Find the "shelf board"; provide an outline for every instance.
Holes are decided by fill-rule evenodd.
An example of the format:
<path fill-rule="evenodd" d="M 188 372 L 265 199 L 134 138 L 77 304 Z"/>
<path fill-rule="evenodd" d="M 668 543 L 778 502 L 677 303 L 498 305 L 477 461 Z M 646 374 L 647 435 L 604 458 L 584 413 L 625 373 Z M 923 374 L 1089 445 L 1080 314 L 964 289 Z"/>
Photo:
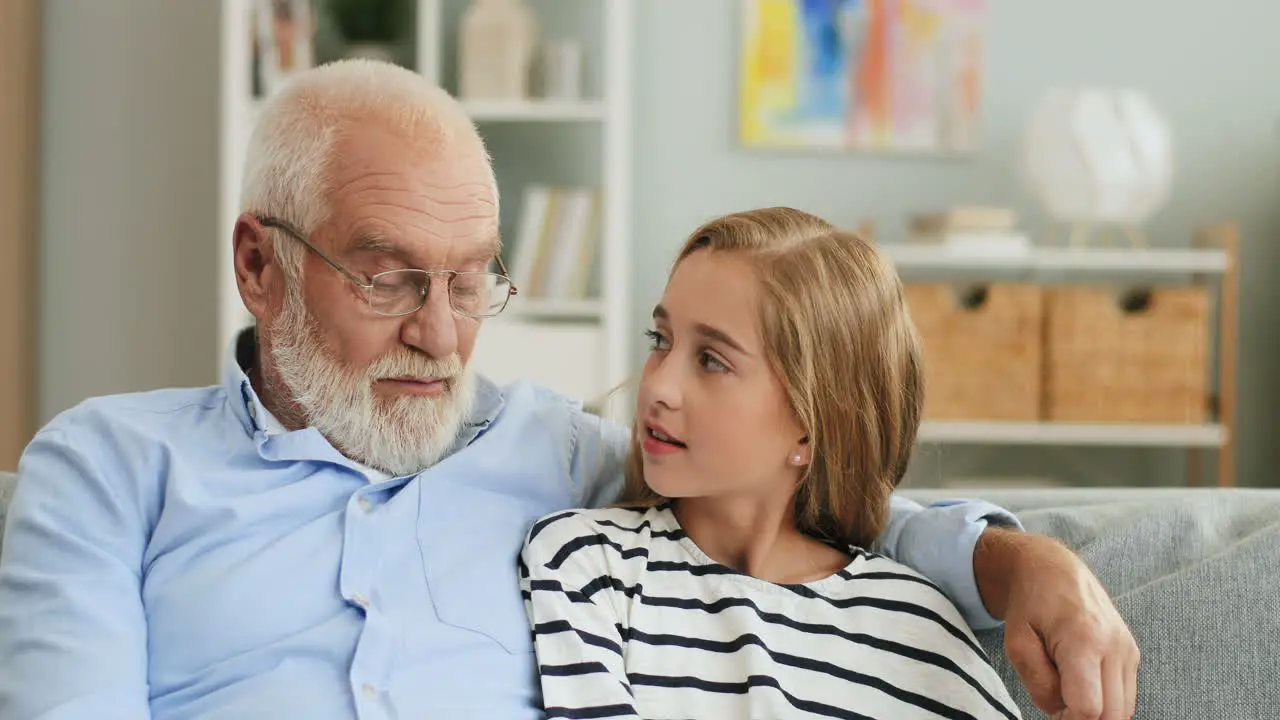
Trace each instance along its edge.
<path fill-rule="evenodd" d="M 544 320 L 585 320 L 598 323 L 604 316 L 604 306 L 599 300 L 560 300 L 537 298 L 522 298 L 518 296 L 512 299 L 500 317 L 509 318 Z"/>
<path fill-rule="evenodd" d="M 996 254 L 953 249 L 945 247 L 911 243 L 886 243 L 877 246 L 899 269 L 1050 270 L 1162 273 L 1223 273 L 1229 268 L 1228 252 L 1218 249 L 1195 249 L 1037 248 L 1025 253 Z"/>
<path fill-rule="evenodd" d="M 472 119 L 477 122 L 512 122 L 521 121 L 554 122 L 591 121 L 603 120 L 605 116 L 605 104 L 598 101 L 548 101 L 540 100 L 518 101 L 498 101 L 468 100 L 463 102 L 464 107 Z"/>
<path fill-rule="evenodd" d="M 1226 441 L 1226 429 L 1216 424 L 1148 424 L 980 421 L 924 421 L 917 436 L 921 443 L 1109 446 L 1116 447 L 1219 447 Z"/>

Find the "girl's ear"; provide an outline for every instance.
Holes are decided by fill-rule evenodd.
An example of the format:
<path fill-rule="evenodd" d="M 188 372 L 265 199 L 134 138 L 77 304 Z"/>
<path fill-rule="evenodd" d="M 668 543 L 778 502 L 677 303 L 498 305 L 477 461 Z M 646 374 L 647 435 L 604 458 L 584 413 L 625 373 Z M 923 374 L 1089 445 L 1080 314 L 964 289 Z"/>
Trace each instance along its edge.
<path fill-rule="evenodd" d="M 793 449 L 789 457 L 789 463 L 800 468 L 809 465 L 812 461 L 812 452 L 807 435 L 801 438 Z"/>

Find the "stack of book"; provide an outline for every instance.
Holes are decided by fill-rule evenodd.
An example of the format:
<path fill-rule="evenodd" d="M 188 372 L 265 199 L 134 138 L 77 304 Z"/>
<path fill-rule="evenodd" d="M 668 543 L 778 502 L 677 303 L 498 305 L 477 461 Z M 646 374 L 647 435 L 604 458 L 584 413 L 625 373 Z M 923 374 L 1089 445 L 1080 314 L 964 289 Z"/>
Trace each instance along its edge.
<path fill-rule="evenodd" d="M 597 277 L 600 252 L 601 198 L 597 189 L 590 187 L 557 187 L 535 184 L 526 188 L 509 269 L 514 282 L 523 297 L 551 300 L 582 300 L 598 297 Z"/>
<path fill-rule="evenodd" d="M 1017 227 L 1018 219 L 1015 212 L 1010 208 L 971 206 L 957 206 L 942 211 L 916 215 L 909 218 L 910 242 L 942 245 L 949 250 L 987 254 L 1024 254 L 1032 248 L 1029 237 Z"/>

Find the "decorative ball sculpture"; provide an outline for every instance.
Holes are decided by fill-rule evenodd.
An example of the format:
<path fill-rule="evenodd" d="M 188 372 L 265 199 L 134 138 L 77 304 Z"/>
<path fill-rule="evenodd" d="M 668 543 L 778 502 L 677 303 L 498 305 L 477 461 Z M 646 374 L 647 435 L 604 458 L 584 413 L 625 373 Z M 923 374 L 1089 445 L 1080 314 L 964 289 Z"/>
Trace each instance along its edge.
<path fill-rule="evenodd" d="M 1027 124 L 1022 156 L 1023 169 L 1032 191 L 1052 219 L 1071 227 L 1071 245 L 1082 245 L 1095 228 L 1119 228 L 1135 245 L 1146 245 L 1141 226 L 1168 201 L 1172 179 L 1172 139 L 1169 127 L 1155 106 L 1142 93 L 1131 90 L 1086 89 L 1073 91 L 1057 90 L 1048 93 L 1035 107 Z"/>

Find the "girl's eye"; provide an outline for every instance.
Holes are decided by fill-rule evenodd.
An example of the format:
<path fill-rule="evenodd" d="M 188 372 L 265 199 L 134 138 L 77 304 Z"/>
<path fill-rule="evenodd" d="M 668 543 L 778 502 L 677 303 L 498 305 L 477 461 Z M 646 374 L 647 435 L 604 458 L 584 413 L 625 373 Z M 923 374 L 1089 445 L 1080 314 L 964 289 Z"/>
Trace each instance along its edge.
<path fill-rule="evenodd" d="M 669 349 L 668 343 L 664 336 L 659 332 L 655 330 L 648 330 L 643 334 L 648 338 L 651 351 L 663 351 Z"/>
<path fill-rule="evenodd" d="M 703 369 L 713 372 L 719 373 L 728 371 L 728 366 L 711 353 L 703 351 L 699 357 L 699 362 Z"/>

